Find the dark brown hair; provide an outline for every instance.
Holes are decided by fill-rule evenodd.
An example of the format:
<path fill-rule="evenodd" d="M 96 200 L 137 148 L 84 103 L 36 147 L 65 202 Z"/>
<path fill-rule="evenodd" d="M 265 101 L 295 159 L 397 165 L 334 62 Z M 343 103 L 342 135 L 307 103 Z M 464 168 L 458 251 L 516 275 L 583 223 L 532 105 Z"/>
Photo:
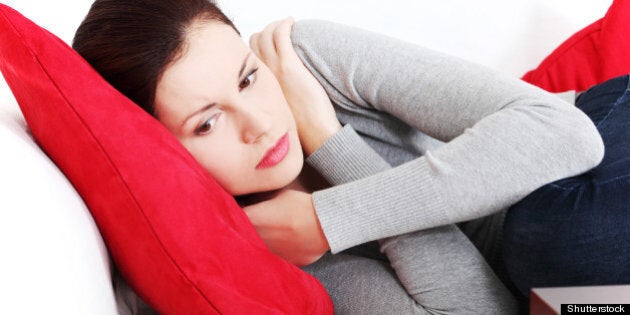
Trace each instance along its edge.
<path fill-rule="evenodd" d="M 87 15 L 76 31 L 72 46 L 85 59 L 113 86 L 152 115 L 155 115 L 154 104 L 157 83 L 165 68 L 178 57 L 182 49 L 188 29 L 197 21 L 217 21 L 228 25 L 238 32 L 230 19 L 210 0 L 96 0 L 92 5 Z"/>

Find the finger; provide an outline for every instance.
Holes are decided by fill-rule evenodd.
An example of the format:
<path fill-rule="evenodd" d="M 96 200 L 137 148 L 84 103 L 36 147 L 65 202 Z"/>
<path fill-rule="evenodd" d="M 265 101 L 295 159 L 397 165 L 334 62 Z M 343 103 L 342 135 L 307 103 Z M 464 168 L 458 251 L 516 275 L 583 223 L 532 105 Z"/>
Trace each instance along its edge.
<path fill-rule="evenodd" d="M 245 213 L 250 219 L 251 220 L 260 216 L 260 212 L 265 210 L 263 209 L 265 205 L 261 205 L 261 203 L 257 203 L 252 205 L 246 206 L 242 208 Z"/>
<path fill-rule="evenodd" d="M 264 201 L 243 208 L 245 213 L 254 226 L 262 227 L 263 226 L 270 226 L 275 220 L 275 211 L 273 211 L 274 206 L 272 201 Z"/>
<path fill-rule="evenodd" d="M 250 48 L 259 59 L 263 60 L 263 59 L 260 52 L 260 48 L 258 44 L 259 38 L 259 33 L 255 33 L 251 35 L 249 41 Z"/>
<path fill-rule="evenodd" d="M 297 54 L 296 54 L 292 44 L 291 37 L 291 31 L 294 24 L 294 17 L 289 17 L 283 20 L 282 20 L 274 30 L 273 35 L 273 39 L 278 55 L 280 59 L 289 58 L 297 58 Z"/>
<path fill-rule="evenodd" d="M 257 42 L 260 52 L 260 53 L 267 65 L 272 67 L 276 65 L 278 61 L 278 57 L 275 45 L 273 41 L 273 33 L 274 31 L 281 21 L 275 21 L 266 26 L 260 34 Z"/>

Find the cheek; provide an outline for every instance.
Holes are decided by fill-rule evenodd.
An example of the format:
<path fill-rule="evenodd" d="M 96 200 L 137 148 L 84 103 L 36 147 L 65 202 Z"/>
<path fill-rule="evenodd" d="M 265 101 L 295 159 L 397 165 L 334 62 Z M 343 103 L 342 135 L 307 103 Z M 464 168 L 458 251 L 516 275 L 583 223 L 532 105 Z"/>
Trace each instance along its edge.
<path fill-rule="evenodd" d="M 216 143 L 221 141 L 198 141 L 190 143 L 184 145 L 193 156 L 210 175 L 223 187 L 230 192 L 237 186 L 236 179 L 241 178 L 241 173 L 246 169 L 242 166 L 246 163 L 246 156 L 232 143 L 224 141 L 226 143 Z"/>
<path fill-rule="evenodd" d="M 291 126 L 295 125 L 294 117 L 278 82 L 271 72 L 267 72 L 264 77 L 260 77 L 262 82 L 259 90 L 261 95 L 260 99 L 264 99 L 267 106 L 266 106 L 273 115 L 276 121 L 281 121 L 284 125 L 288 124 Z"/>

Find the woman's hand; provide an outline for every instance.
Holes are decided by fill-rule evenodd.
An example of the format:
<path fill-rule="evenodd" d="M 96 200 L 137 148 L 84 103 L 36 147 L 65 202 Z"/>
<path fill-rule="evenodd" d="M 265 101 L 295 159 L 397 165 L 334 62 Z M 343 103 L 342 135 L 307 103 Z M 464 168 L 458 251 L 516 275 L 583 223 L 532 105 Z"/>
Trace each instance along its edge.
<path fill-rule="evenodd" d="M 310 155 L 341 128 L 329 98 L 323 88 L 301 61 L 293 48 L 290 36 L 294 21 L 292 17 L 269 24 L 262 32 L 253 34 L 250 38 L 250 46 L 253 52 L 267 65 L 277 78 L 294 115 L 298 128 L 298 132 L 305 154 Z"/>
<path fill-rule="evenodd" d="M 291 189 L 284 189 L 279 192 L 271 199 L 252 205 L 243 208 L 259 234 L 271 251 L 289 262 L 299 266 L 307 265 L 317 260 L 329 249 L 329 245 L 324 235 L 314 210 L 311 194 Z"/>

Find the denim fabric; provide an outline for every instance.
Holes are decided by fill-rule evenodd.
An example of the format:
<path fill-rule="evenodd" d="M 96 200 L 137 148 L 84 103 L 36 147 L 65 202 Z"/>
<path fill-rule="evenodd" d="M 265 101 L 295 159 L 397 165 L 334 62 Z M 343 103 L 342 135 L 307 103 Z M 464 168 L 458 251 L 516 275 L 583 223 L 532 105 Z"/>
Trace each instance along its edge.
<path fill-rule="evenodd" d="M 602 163 L 586 173 L 554 182 L 540 188 L 509 209 L 504 226 L 503 254 L 508 273 L 520 292 L 527 296 L 531 288 L 536 287 L 610 284 L 630 283 L 630 76 L 623 76 L 608 81 L 589 89 L 577 99 L 576 105 L 593 120 L 604 141 L 605 153 Z"/>

